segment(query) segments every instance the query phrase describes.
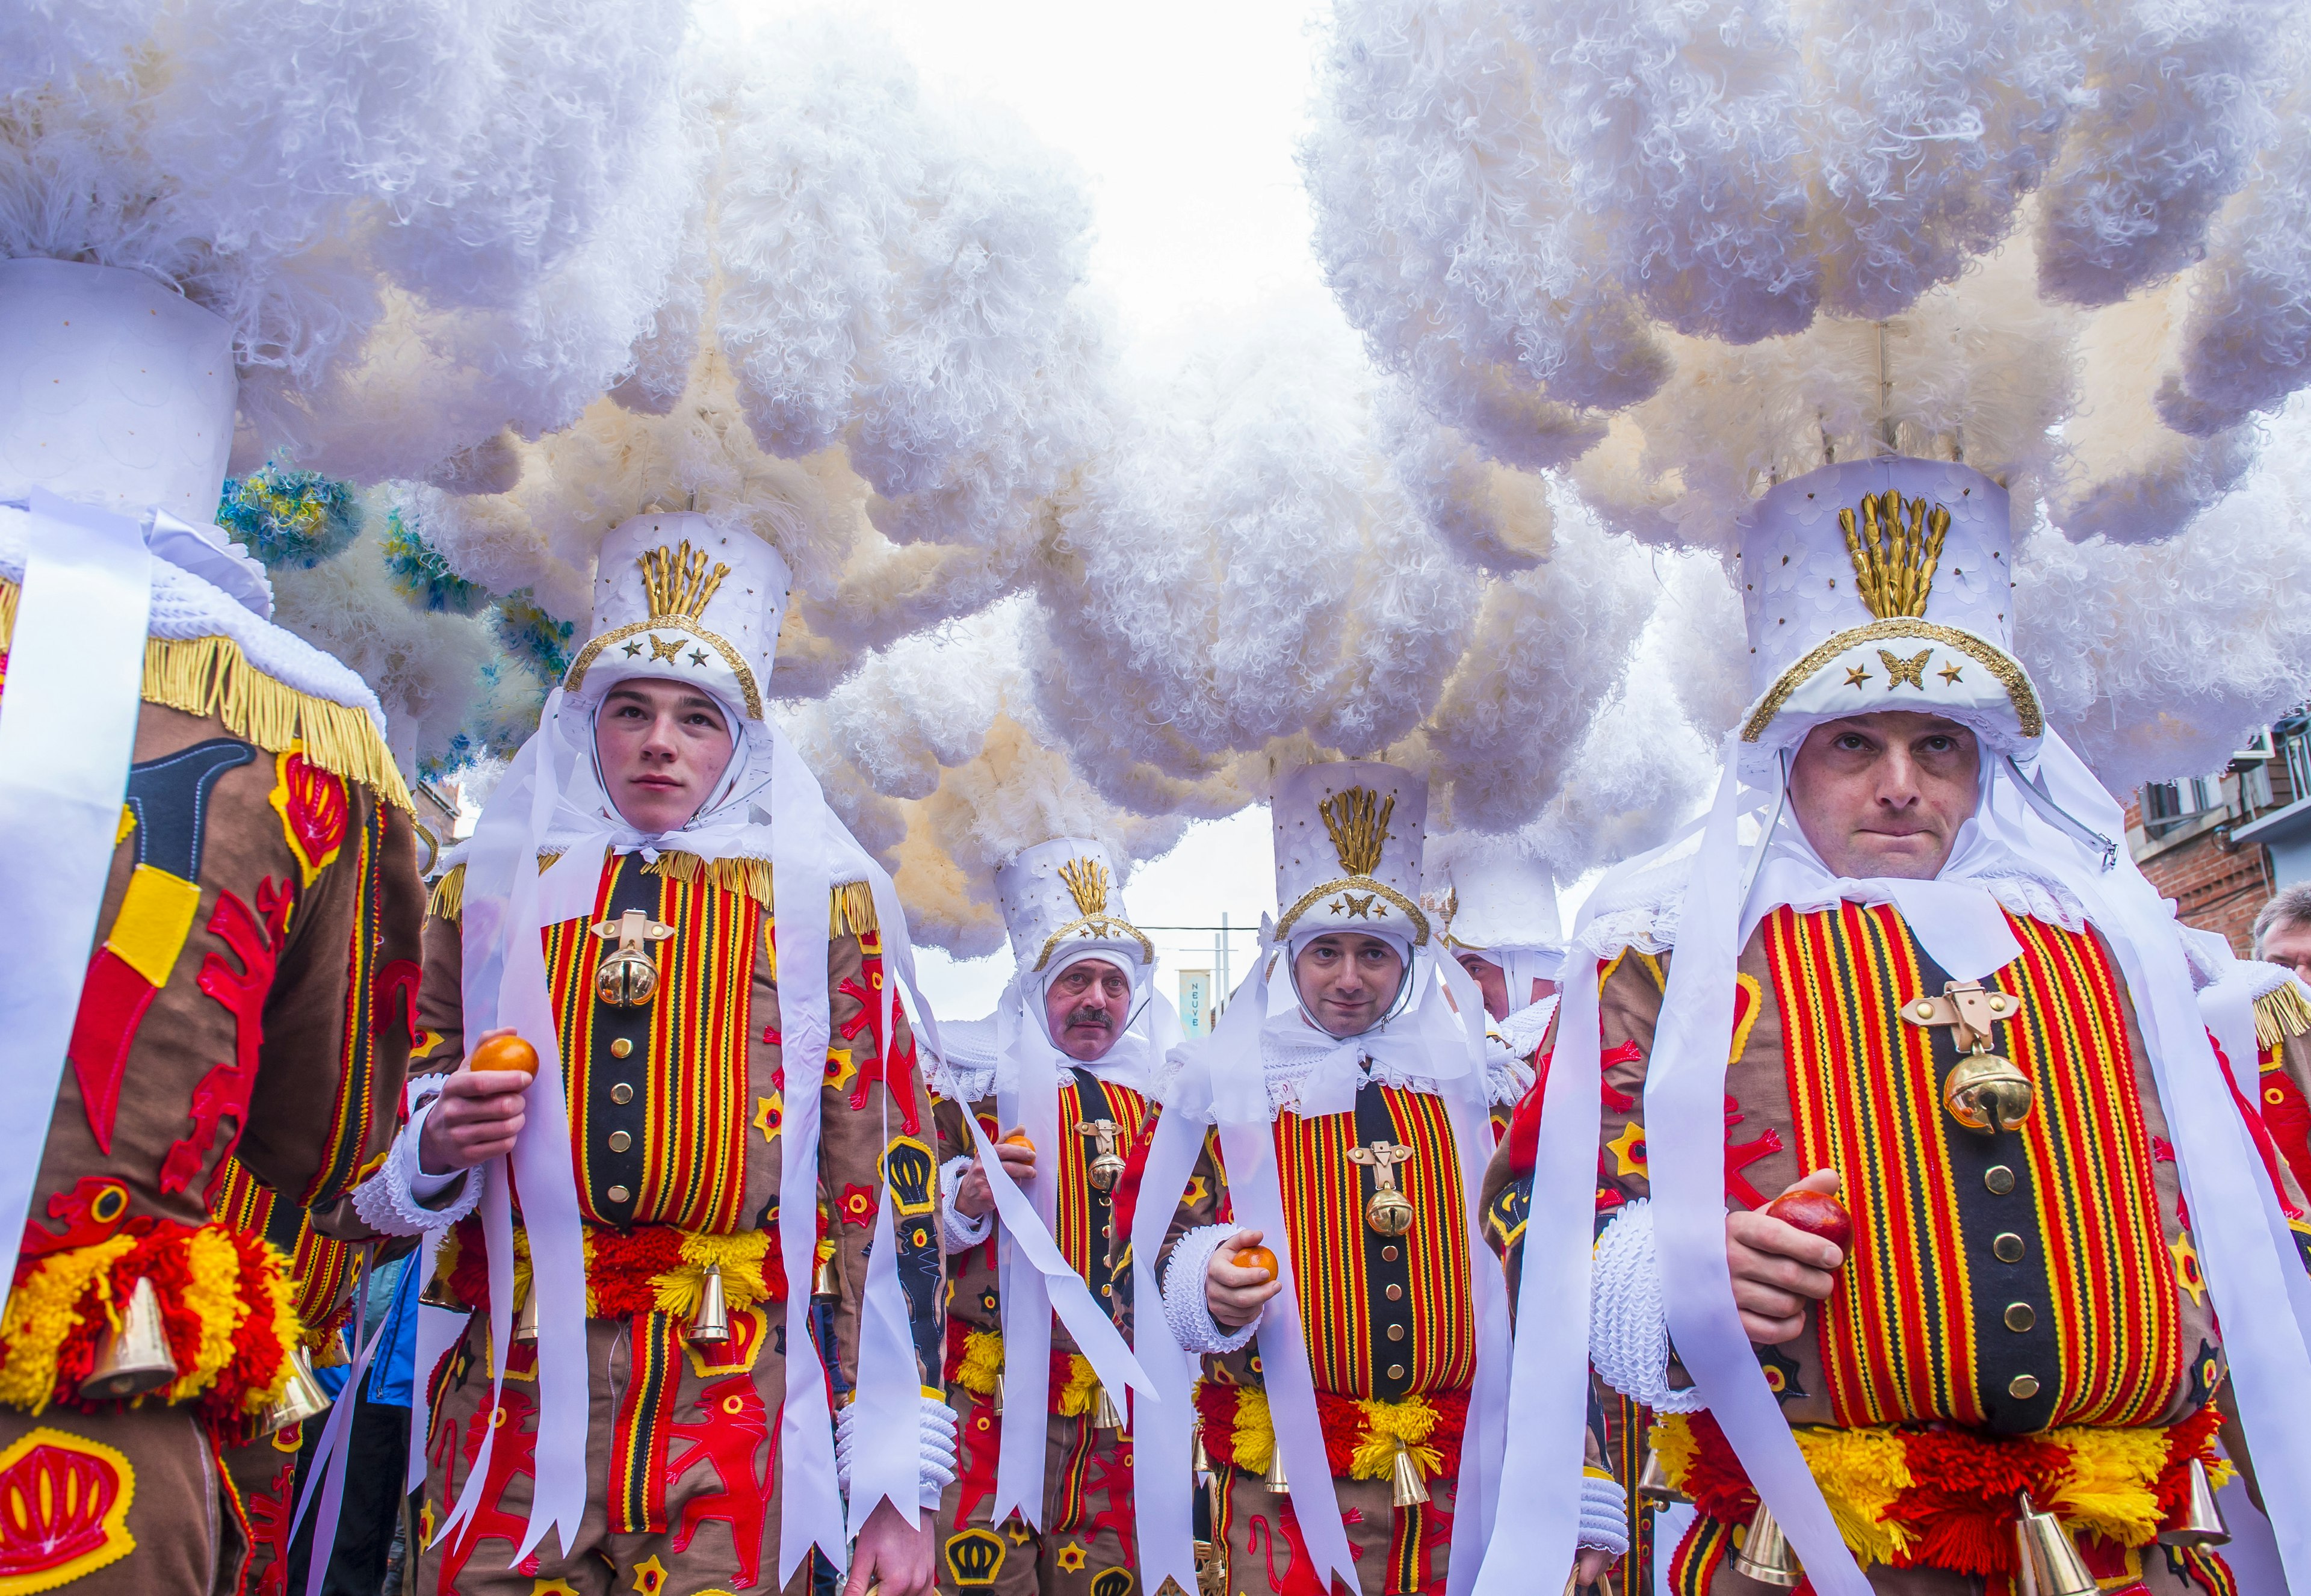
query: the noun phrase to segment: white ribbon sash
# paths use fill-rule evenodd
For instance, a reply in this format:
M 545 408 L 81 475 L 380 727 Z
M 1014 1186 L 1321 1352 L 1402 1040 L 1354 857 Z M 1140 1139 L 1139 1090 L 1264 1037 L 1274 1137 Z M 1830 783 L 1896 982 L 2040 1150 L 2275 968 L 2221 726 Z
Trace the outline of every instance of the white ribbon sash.
M 26 560 L 0 709 L 0 895 L 42 916 L 39 935 L 16 938 L 0 968 L 0 1234 L 1 1281 L 13 1279 L 114 854 L 138 722 L 151 590 L 151 556 L 137 520 L 61 500 L 35 487 L 26 512 Z

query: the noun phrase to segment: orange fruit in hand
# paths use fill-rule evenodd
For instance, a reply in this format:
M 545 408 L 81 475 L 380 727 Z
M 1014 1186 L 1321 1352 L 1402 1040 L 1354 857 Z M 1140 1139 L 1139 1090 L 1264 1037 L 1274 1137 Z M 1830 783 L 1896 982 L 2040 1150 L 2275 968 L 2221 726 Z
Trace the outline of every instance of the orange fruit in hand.
M 534 1077 L 539 1067 L 539 1056 L 534 1046 L 518 1035 L 509 1034 L 491 1038 L 482 1042 L 468 1059 L 468 1067 L 475 1071 L 500 1070 L 517 1071 Z
M 1243 1269 L 1256 1269 L 1264 1270 L 1269 1281 L 1280 1278 L 1280 1268 L 1275 1252 L 1267 1247 L 1256 1245 L 1241 1249 L 1234 1253 L 1232 1260 L 1234 1267 Z
M 1033 1143 L 1023 1129 L 1016 1129 L 1001 1138 L 1002 1144 L 1019 1146 L 1026 1148 L 1032 1153 L 1034 1149 Z

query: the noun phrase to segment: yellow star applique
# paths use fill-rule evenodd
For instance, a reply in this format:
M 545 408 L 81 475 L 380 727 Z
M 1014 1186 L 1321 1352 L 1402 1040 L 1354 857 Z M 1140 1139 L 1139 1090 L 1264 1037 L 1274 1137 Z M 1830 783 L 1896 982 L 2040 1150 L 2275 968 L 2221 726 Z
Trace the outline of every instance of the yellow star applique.
M 761 1130 L 767 1141 L 775 1139 L 783 1124 L 782 1094 L 775 1093 L 758 1098 L 758 1110 L 752 1123 Z
M 580 1596 L 576 1587 L 564 1579 L 557 1577 L 551 1579 L 534 1579 L 530 1596 Z
M 1923 691 L 1923 672 L 1931 657 L 1931 649 L 1920 651 L 1917 655 L 1905 660 L 1881 648 L 1876 651 L 1889 674 L 1889 693 L 1905 683 Z
M 1865 667 L 1856 666 L 1849 669 L 1846 677 L 1845 685 L 1860 688 L 1863 683 L 1872 678 Z
M 1202 1204 L 1208 1193 L 1205 1178 L 1199 1175 L 1190 1177 L 1183 1192 L 1182 1201 L 1190 1206 Z
M 2206 1286 L 2194 1245 L 2186 1233 L 2169 1243 L 2174 1260 L 2177 1283 L 2196 1304 L 2204 1305 Z
M 857 1074 L 857 1066 L 853 1063 L 851 1050 L 845 1048 L 830 1048 L 827 1054 L 825 1072 L 825 1081 L 828 1086 L 840 1089 L 848 1087 Z
M 671 641 L 663 641 L 653 632 L 649 635 L 652 663 L 677 658 L 685 641 L 679 637 Z
M 1625 1125 L 1621 1132 L 1607 1145 L 1615 1156 L 1617 1175 L 1648 1176 L 1644 1129 L 1641 1123 L 1632 1121 Z
M 654 1556 L 635 1565 L 632 1571 L 632 1589 L 640 1596 L 659 1596 L 668 1582 L 668 1574 L 659 1558 Z
M 1946 684 L 1956 685 L 1962 679 L 1962 667 L 1953 661 L 1937 673 Z
M 1056 1556 L 1057 1565 L 1062 1572 L 1072 1573 L 1082 1571 L 1087 1562 L 1087 1554 L 1085 1548 L 1077 1543 L 1070 1542 L 1060 1549 Z
M 418 1516 L 418 1525 L 421 1545 L 430 1545 L 433 1539 L 436 1527 L 436 1520 L 432 1501 L 428 1500 L 422 1503 Z
M 1015 1545 L 1026 1545 L 1033 1534 L 1016 1513 L 1005 1524 L 1005 1532 Z

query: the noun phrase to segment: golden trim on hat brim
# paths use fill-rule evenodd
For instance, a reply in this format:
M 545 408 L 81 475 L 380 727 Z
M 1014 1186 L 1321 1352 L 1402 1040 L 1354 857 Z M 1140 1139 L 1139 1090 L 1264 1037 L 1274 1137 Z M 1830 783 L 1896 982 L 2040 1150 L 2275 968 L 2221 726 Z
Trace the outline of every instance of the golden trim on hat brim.
M 1741 741 L 1756 744 L 1794 693 L 1851 648 L 1883 640 L 1915 639 L 1945 646 L 1984 666 L 2005 690 L 2024 739 L 2036 739 L 2045 733 L 2044 713 L 2025 670 L 2012 657 L 1974 633 L 1911 617 L 1897 617 L 1840 632 L 1786 668 L 1746 719 L 1741 734 Z M 1931 695 L 1917 702 L 1922 708 L 1934 708 Z M 1878 708 L 1901 708 L 1906 705 L 1890 703 Z
M 1072 939 L 1090 943 L 1134 941 L 1143 951 L 1142 963 L 1152 966 L 1156 957 L 1151 940 L 1131 923 L 1113 916 L 1102 915 L 1080 918 L 1059 928 L 1046 940 L 1030 972 L 1039 972 L 1045 968 L 1063 941 Z
M 1426 946 L 1431 933 L 1427 916 L 1417 903 L 1380 880 L 1363 876 L 1349 876 L 1310 888 L 1281 916 L 1272 938 L 1281 943 L 1297 921 L 1326 896 L 1337 893 L 1350 894 L 1370 901 L 1375 897 L 1402 911 L 1412 929 L 1414 946 Z M 1347 926 L 1335 926 L 1332 929 L 1353 929 Z M 1353 903 L 1346 912 L 1356 913 Z M 1372 918 L 1367 914 L 1357 914 L 1357 918 Z
M 698 625 L 692 618 L 677 616 L 658 616 L 615 628 L 589 641 L 572 663 L 564 679 L 564 691 L 575 695 L 581 688 L 587 672 L 606 647 L 651 631 L 678 631 L 712 647 L 734 672 L 743 693 L 748 720 L 760 722 L 764 719 L 763 702 L 754 675 L 737 650 L 719 635 Z

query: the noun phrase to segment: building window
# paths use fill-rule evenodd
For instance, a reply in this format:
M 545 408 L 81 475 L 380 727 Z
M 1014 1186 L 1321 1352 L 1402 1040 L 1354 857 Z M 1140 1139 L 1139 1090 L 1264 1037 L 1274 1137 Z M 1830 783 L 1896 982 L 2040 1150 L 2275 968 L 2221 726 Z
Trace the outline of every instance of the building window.
M 2227 807 L 2220 776 L 2187 778 L 2177 781 L 2148 784 L 2143 790 L 2142 815 L 2145 832 L 2152 838 L 2161 837 L 2211 811 Z

